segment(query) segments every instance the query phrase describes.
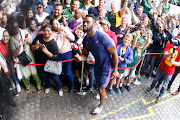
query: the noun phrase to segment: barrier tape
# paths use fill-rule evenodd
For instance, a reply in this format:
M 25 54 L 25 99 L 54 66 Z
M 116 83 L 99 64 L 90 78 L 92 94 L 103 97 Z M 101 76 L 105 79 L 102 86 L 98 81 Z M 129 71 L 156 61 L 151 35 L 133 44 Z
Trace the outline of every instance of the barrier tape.
M 135 66 L 123 68 L 118 68 L 118 70 L 127 69 L 129 69 L 137 67 L 141 61 L 143 57 L 141 57 L 137 64 Z
M 143 57 L 141 57 L 141 58 L 135 66 L 123 68 L 118 68 L 118 70 L 127 69 L 131 69 L 137 67 L 141 61 Z M 62 61 L 58 61 L 62 63 L 72 61 L 76 59 L 73 58 L 71 59 L 66 60 Z M 152 55 L 161 55 L 165 53 L 146 53 L 147 56 L 147 54 Z M 46 65 L 44 64 L 29 64 L 27 65 L 41 66 Z M 89 62 L 95 64 L 95 62 L 89 60 Z M 21 64 L 23 63 L 18 63 L 14 61 L 13 62 L 17 64 Z
M 163 55 L 165 53 L 147 53 L 145 54 L 154 55 Z
M 71 59 L 66 60 L 62 61 L 58 61 L 62 63 L 72 61 L 76 59 L 73 58 Z M 27 64 L 29 65 L 42 66 L 46 64 L 44 64 Z M 18 63 L 14 61 L 13 62 L 17 64 L 21 64 L 23 63 Z

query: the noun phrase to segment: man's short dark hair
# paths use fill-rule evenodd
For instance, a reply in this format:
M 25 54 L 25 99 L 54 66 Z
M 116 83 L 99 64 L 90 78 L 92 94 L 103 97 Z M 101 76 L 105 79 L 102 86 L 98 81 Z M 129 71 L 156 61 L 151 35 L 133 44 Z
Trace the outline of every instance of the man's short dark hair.
M 97 18 L 93 15 L 95 14 L 87 14 L 86 17 L 90 17 L 94 20 L 94 24 L 97 20 Z

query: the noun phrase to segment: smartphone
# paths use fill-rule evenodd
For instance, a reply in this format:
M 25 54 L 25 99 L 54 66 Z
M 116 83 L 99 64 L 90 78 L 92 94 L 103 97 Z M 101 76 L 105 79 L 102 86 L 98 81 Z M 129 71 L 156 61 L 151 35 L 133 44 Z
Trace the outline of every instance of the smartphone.
M 39 47 L 43 47 L 43 44 L 39 43 Z

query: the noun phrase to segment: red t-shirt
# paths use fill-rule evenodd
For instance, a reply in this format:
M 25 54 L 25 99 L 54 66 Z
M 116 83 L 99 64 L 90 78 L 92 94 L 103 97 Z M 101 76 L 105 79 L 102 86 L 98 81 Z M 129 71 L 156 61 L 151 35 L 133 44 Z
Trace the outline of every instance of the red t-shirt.
M 115 33 L 113 31 L 109 30 L 106 32 L 110 37 L 111 37 L 117 47 L 117 37 Z
M 173 75 L 175 70 L 175 67 L 177 66 L 175 66 L 170 63 L 170 59 L 172 58 L 169 57 L 167 58 L 163 58 L 160 64 L 159 65 L 160 69 L 164 72 L 169 75 Z M 180 47 L 176 48 L 175 52 L 175 56 L 173 58 L 175 62 L 180 61 Z M 172 52 L 173 52 L 173 48 L 174 46 L 172 43 L 171 45 L 169 41 L 168 41 L 164 49 L 164 51 L 168 51 L 169 53 Z
M 6 55 L 6 44 L 5 44 L 0 41 L 0 51 L 4 57 L 5 58 L 6 58 L 5 53 Z

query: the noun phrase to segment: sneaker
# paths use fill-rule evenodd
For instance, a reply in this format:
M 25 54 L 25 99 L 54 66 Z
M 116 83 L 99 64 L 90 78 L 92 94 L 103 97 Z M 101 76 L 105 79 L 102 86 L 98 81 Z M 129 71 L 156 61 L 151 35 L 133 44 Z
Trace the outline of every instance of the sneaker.
M 148 80 L 151 80 L 151 77 L 148 77 Z
M 94 92 L 92 87 L 91 89 L 90 87 L 89 92 L 92 93 Z
M 45 90 L 45 94 L 48 94 L 50 90 L 50 88 L 46 88 Z
M 110 89 L 109 90 L 111 94 L 115 94 L 115 93 L 112 88 Z
M 144 73 L 141 75 L 144 79 L 146 77 Z
M 120 94 L 121 94 L 121 90 L 118 88 L 116 88 L 117 93 Z
M 11 86 L 9 89 L 11 92 L 13 90 Z
M 86 82 L 86 86 L 90 85 L 89 84 L 89 79 L 87 79 Z
M 158 96 L 155 102 L 157 103 L 160 102 L 161 98 L 162 97 Z
M 122 93 L 124 92 L 124 88 L 123 87 L 119 87 Z
M 149 93 L 152 89 L 150 86 L 145 92 L 145 93 Z
M 16 86 L 18 94 L 19 93 L 21 92 L 21 88 L 20 84 L 17 84 Z
M 155 77 L 156 74 L 156 71 L 154 69 L 152 73 Z
M 59 96 L 63 96 L 63 91 L 61 89 L 59 92 Z
M 131 87 L 126 85 L 125 88 L 129 91 L 131 91 Z
M 159 92 L 160 89 L 159 86 L 156 86 L 155 88 L 156 92 Z

